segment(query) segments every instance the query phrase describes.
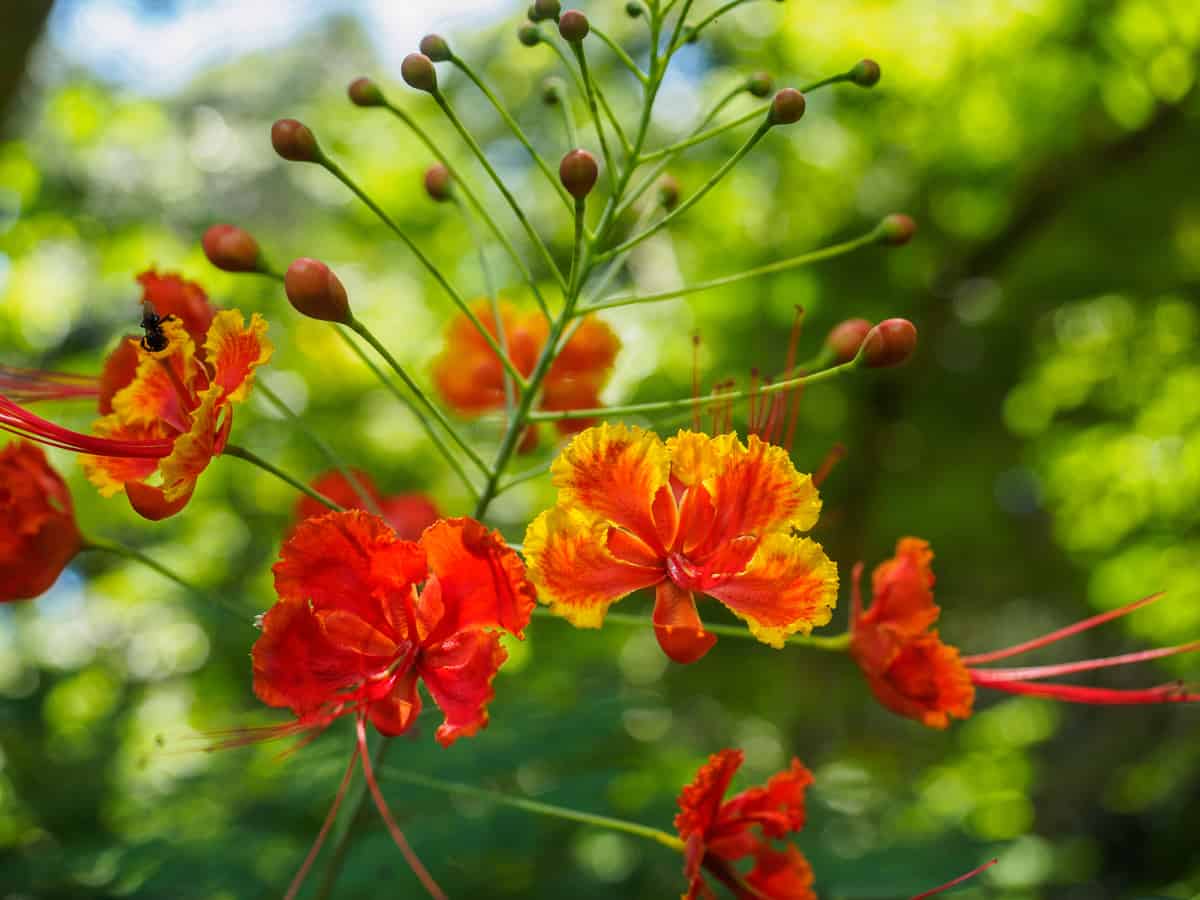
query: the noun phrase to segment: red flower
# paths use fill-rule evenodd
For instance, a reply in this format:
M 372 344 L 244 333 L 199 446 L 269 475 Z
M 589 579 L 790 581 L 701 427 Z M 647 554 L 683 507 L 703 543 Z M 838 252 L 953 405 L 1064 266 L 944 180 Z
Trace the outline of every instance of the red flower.
M 398 536 L 404 540 L 417 540 L 425 529 L 439 519 L 439 512 L 434 502 L 424 494 L 415 492 L 382 497 L 368 474 L 356 468 L 349 473 L 358 487 L 340 472 L 335 470 L 324 473 L 311 483 L 313 489 L 346 509 L 369 509 L 361 493 L 369 497 Z M 303 495 L 296 506 L 296 520 L 302 520 L 328 513 L 328 507 L 309 497 Z
M 966 657 L 940 639 L 936 630 L 929 630 L 941 613 L 933 598 L 932 552 L 926 541 L 906 537 L 898 543 L 895 557 L 878 566 L 873 575 L 873 601 L 870 609 L 863 613 L 860 588 L 861 563 L 854 571 L 851 650 L 877 699 L 890 710 L 934 728 L 946 728 L 951 718 L 967 718 L 972 712 L 975 686 L 1078 703 L 1112 705 L 1200 701 L 1200 696 L 1174 683 L 1146 689 L 1121 690 L 1042 682 L 1046 678 L 1154 659 L 1200 649 L 1200 641 L 1111 657 L 1052 665 L 1004 669 L 979 668 L 979 664 L 997 661 L 1053 643 L 1139 609 L 1162 595 L 1154 595 L 1009 648 Z
M 33 598 L 48 590 L 81 547 L 82 541 L 75 521 L 70 494 L 62 478 L 50 465 L 43 451 L 33 444 L 18 440 L 0 450 L 0 602 Z
M 739 900 L 767 897 L 777 900 L 814 900 L 812 870 L 804 856 L 793 846 L 777 851 L 770 842 L 802 829 L 805 823 L 804 792 L 812 782 L 811 773 L 795 758 L 789 770 L 774 775 L 764 787 L 751 788 L 724 802 L 724 796 L 745 755 L 739 750 L 725 750 L 713 755 L 677 798 L 681 811 L 675 818 L 675 826 L 685 845 L 685 874 L 689 882 L 685 900 L 714 897 L 702 878 L 704 870 L 730 888 Z M 744 879 L 730 863 L 751 856 L 754 865 Z

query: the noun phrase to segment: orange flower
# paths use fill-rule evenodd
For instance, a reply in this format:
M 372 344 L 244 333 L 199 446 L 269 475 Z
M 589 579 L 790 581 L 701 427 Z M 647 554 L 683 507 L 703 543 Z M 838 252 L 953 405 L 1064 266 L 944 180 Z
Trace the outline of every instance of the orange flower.
M 70 494 L 62 478 L 50 465 L 43 451 L 34 444 L 18 440 L 0 450 L 0 602 L 33 598 L 48 590 L 81 547 L 82 541 L 75 521 Z
M 458 314 L 447 327 L 445 349 L 433 362 L 433 378 L 438 391 L 447 404 L 462 416 L 473 417 L 504 407 L 504 370 L 499 358 L 465 314 Z M 619 339 L 607 324 L 593 316 L 586 316 L 563 346 L 543 381 L 542 409 L 556 411 L 599 407 L 599 392 L 607 382 L 620 346 Z M 513 366 L 525 376 L 531 375 L 548 337 L 548 325 L 540 312 L 519 313 L 510 303 L 500 303 L 500 315 L 503 332 Z M 499 338 L 490 301 L 477 301 L 472 310 L 494 338 Z M 589 420 L 558 421 L 557 425 L 561 433 L 575 433 L 594 423 Z
M 542 601 L 577 627 L 600 627 L 610 605 L 635 590 L 656 587 L 655 629 L 661 648 L 675 661 L 688 664 L 701 658 L 717 640 L 704 628 L 696 611 L 695 592 L 713 596 L 746 622 L 755 638 L 779 649 L 791 633 L 805 633 L 829 621 L 839 587 L 836 568 L 817 543 L 792 533 L 810 529 L 817 520 L 821 502 L 809 476 L 798 473 L 785 451 L 751 436 L 745 445 L 733 433 L 714 437 L 684 430 L 664 443 L 656 434 L 640 428 L 606 423 L 577 435 L 551 467 L 559 495 L 557 505 L 539 515 L 529 526 L 523 545 L 531 579 L 539 588 Z
M 801 830 L 805 823 L 804 795 L 813 775 L 795 758 L 787 771 L 774 775 L 764 787 L 751 788 L 724 802 L 724 797 L 735 774 L 745 758 L 741 750 L 724 750 L 711 757 L 677 799 L 681 812 L 675 817 L 675 826 L 685 845 L 685 874 L 689 885 L 683 900 L 714 897 L 702 878 L 705 870 L 728 887 L 739 900 L 764 897 L 774 900 L 815 900 L 812 869 L 805 858 L 793 845 L 780 852 L 770 842 Z M 754 866 L 744 878 L 730 864 L 746 857 L 754 858 Z
M 1041 682 L 1057 676 L 1146 661 L 1200 649 L 1200 641 L 1109 657 L 1042 666 L 999 669 L 979 666 L 1045 646 L 1135 611 L 1163 595 L 1153 595 L 1025 642 L 995 651 L 962 658 L 957 648 L 943 642 L 931 627 L 941 614 L 933 599 L 932 553 L 927 542 L 913 537 L 899 540 L 894 558 L 879 565 L 873 575 L 873 601 L 870 609 L 863 613 L 859 584 L 861 564 L 854 571 L 851 651 L 877 699 L 888 709 L 933 728 L 947 728 L 951 717 L 963 719 L 971 715 L 976 687 L 986 687 L 1008 693 L 1041 696 L 1069 702 L 1100 705 L 1126 705 L 1177 702 L 1200 702 L 1200 696 L 1175 683 L 1144 689 L 1111 689 Z
M 359 490 L 340 472 L 335 470 L 324 473 L 312 482 L 313 489 L 346 509 L 368 509 L 359 491 L 363 491 L 370 498 L 399 538 L 406 540 L 417 540 L 425 529 L 439 519 L 439 512 L 435 503 L 424 494 L 417 492 L 399 494 L 383 498 L 368 474 L 356 469 L 349 472 L 357 483 Z M 303 495 L 297 504 L 295 517 L 299 521 L 328 513 L 328 507 L 309 497 Z

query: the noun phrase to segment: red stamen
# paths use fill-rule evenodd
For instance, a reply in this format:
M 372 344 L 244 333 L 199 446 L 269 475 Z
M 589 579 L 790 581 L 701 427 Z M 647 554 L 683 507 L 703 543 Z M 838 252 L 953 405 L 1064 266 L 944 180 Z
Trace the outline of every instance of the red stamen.
M 989 861 L 962 875 L 957 877 L 946 883 L 940 886 L 912 897 L 911 900 L 924 900 L 927 898 L 943 892 L 965 881 L 974 877 L 994 865 L 998 863 L 998 858 L 994 858 Z
M 760 371 L 755 367 L 751 371 L 748 405 L 747 428 L 747 434 L 760 434 L 759 412 L 760 394 Z
M 828 476 L 833 469 L 846 455 L 847 451 L 845 445 L 838 443 L 831 447 L 816 471 L 812 476 L 812 481 L 815 486 L 819 487 Z
M 855 563 L 852 572 L 850 627 L 852 631 L 862 614 L 862 605 L 861 579 L 864 569 L 864 563 L 860 561 Z
M 1187 644 L 1135 652 L 1109 657 L 1092 659 L 1075 662 L 1041 666 L 1000 669 L 978 669 L 981 677 L 1003 681 L 1017 681 L 1034 680 L 1072 674 L 1079 672 L 1142 662 L 1194 651 L 1200 649 L 1200 641 L 1194 641 Z
M 799 403 L 803 390 L 803 384 L 785 390 L 782 401 L 787 406 L 786 425 L 783 432 L 784 438 L 783 447 L 790 453 L 799 410 Z M 796 376 L 795 368 L 799 340 L 801 335 L 804 315 L 804 308 L 797 305 L 790 335 L 783 379 L 788 380 Z
M 1181 682 L 1174 682 L 1146 689 L 1107 689 L 1065 684 L 1049 684 L 1038 682 L 993 680 L 986 677 L 986 670 L 969 669 L 972 682 L 980 686 L 1012 694 L 1045 697 L 1072 703 L 1095 705 L 1140 705 L 1166 703 L 1185 703 L 1200 702 L 1200 693 L 1189 692 Z
M 358 746 L 368 787 L 377 808 L 385 822 L 393 840 L 418 878 L 431 896 L 437 900 L 447 900 L 445 895 L 416 855 L 392 816 L 379 788 L 370 761 L 366 742 L 365 719 L 360 715 L 356 719 Z
M 798 415 L 801 401 L 804 391 L 804 384 L 801 383 L 785 391 L 787 406 L 787 422 L 784 433 L 784 440 L 783 447 L 790 455 L 793 445 L 795 432 L 798 422 Z M 791 378 L 795 376 L 790 370 L 786 377 Z
M 699 360 L 699 351 L 701 339 L 699 334 L 694 334 L 692 338 L 693 347 L 692 358 L 692 391 L 693 403 L 692 407 L 693 429 L 696 433 L 702 431 L 700 393 Z
M 1161 598 L 1165 592 L 1158 592 L 1114 610 L 1100 614 L 1034 639 L 1007 648 L 963 658 L 963 662 L 968 665 L 974 665 L 991 662 L 1003 659 L 1045 646 L 1133 612 Z
M 96 397 L 100 394 L 99 379 L 93 376 L 11 367 L 0 364 L 0 394 L 22 403 Z
M 160 459 L 171 454 L 174 442 L 170 440 L 123 440 L 104 438 L 84 434 L 61 427 L 32 413 L 3 396 L 0 396 L 0 430 L 8 431 L 53 447 L 100 456 L 127 458 Z
M 352 777 L 355 765 L 360 754 L 360 748 L 356 743 L 345 772 L 329 810 L 315 839 L 299 870 L 294 877 L 285 895 L 283 900 L 294 900 L 303 884 L 333 824 Z

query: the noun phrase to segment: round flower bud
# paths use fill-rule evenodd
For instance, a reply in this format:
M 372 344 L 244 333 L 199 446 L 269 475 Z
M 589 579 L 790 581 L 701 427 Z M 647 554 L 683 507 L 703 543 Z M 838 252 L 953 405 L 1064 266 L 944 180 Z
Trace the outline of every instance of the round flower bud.
M 631 0 L 625 4 L 625 13 L 631 18 L 638 18 L 643 14 L 644 10 L 643 6 L 636 0 Z
M 548 78 L 543 82 L 541 95 L 543 103 L 549 106 L 554 106 L 558 104 L 562 101 L 564 93 L 564 82 L 560 78 L 552 76 Z
M 563 13 L 559 19 L 559 31 L 563 39 L 571 43 L 581 42 L 589 34 L 590 26 L 587 18 L 581 11 L 572 9 Z
M 861 59 L 850 71 L 850 82 L 863 87 L 871 87 L 879 82 L 881 75 L 880 65 L 872 59 Z
M 770 108 L 769 119 L 771 125 L 782 125 L 791 124 L 799 120 L 805 114 L 806 102 L 804 95 L 799 91 L 793 88 L 784 88 L 776 93 Z
M 887 216 L 883 219 L 878 228 L 879 239 L 884 243 L 895 246 L 903 245 L 909 242 L 917 230 L 917 224 L 913 218 L 905 214 L 894 213 Z
M 401 73 L 404 80 L 408 85 L 418 90 L 430 93 L 434 93 L 437 89 L 437 81 L 436 70 L 431 59 L 422 53 L 411 53 L 402 60 Z
M 543 40 L 542 35 L 537 26 L 529 23 L 525 23 L 518 28 L 517 35 L 520 42 L 527 47 L 532 47 L 537 45 Z
M 861 352 L 862 361 L 867 367 L 878 368 L 896 366 L 906 361 L 914 353 L 917 342 L 917 330 L 911 322 L 901 318 L 891 318 L 883 321 L 870 329 L 863 341 Z
M 529 14 L 530 20 L 536 22 L 546 20 L 554 20 L 558 19 L 561 11 L 561 5 L 559 0 L 534 0 L 530 7 Z
M 229 272 L 248 272 L 257 271 L 259 266 L 260 250 L 258 243 L 249 232 L 230 224 L 216 224 L 207 229 L 202 238 L 202 247 L 207 258 L 216 268 Z
M 768 72 L 758 72 L 751 75 L 747 81 L 746 88 L 750 94 L 756 97 L 764 98 L 772 92 L 774 85 L 773 77 Z
M 296 119 L 281 119 L 272 124 L 271 135 L 272 145 L 279 156 L 290 161 L 318 162 L 322 155 L 315 137 L 309 128 Z
M 680 186 L 678 180 L 670 174 L 666 174 L 658 181 L 658 194 L 659 202 L 663 209 L 669 211 L 673 210 L 678 205 L 680 194 Z
M 353 321 L 345 288 L 335 274 L 322 262 L 309 258 L 299 258 L 292 262 L 285 275 L 284 286 L 289 302 L 301 314 L 315 319 L 346 324 Z
M 871 321 L 861 318 L 852 318 L 844 321 L 835 326 L 829 333 L 825 341 L 826 347 L 832 352 L 837 363 L 845 363 L 855 358 L 867 335 L 873 327 Z
M 360 107 L 375 107 L 384 105 L 385 98 L 377 84 L 368 77 L 360 77 L 351 82 L 347 91 L 351 102 Z
M 427 34 L 419 43 L 420 52 L 436 63 L 449 60 L 452 54 L 447 41 L 439 34 Z
M 424 186 L 427 193 L 435 202 L 445 202 L 451 198 L 451 175 L 446 166 L 439 163 L 429 167 L 424 174 Z
M 598 177 L 598 164 L 595 157 L 588 151 L 581 149 L 575 149 L 566 154 L 561 161 L 559 172 L 562 184 L 573 197 L 580 200 L 587 196 L 593 188 Z

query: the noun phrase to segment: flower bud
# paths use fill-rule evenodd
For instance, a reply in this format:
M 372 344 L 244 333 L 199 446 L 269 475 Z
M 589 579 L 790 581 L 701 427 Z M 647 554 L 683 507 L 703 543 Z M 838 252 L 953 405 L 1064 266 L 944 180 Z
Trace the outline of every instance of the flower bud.
M 446 166 L 439 163 L 429 167 L 424 174 L 424 186 L 427 193 L 435 202 L 445 202 L 451 198 L 451 175 Z
M 680 186 L 678 180 L 670 174 L 666 174 L 658 181 L 658 198 L 660 204 L 664 210 L 669 211 L 673 210 L 678 204 L 680 195 Z
M 894 213 L 887 216 L 882 220 L 878 228 L 878 234 L 881 242 L 895 246 L 903 245 L 909 242 L 917 230 L 917 225 L 914 219 L 905 214 Z
M 374 81 L 366 77 L 360 77 L 350 83 L 347 92 L 351 102 L 360 107 L 375 107 L 385 105 L 385 99 L 383 93 Z
M 595 157 L 588 151 L 581 149 L 575 149 L 566 154 L 561 161 L 559 172 L 562 184 L 576 200 L 581 200 L 587 196 L 593 188 L 598 177 L 598 165 Z
M 435 62 L 449 61 L 452 54 L 447 41 L 439 34 L 427 34 L 419 43 L 420 52 Z
M 625 6 L 625 13 L 631 18 L 638 18 L 643 14 L 644 9 L 640 2 L 636 0 L 629 0 Z
M 871 322 L 862 318 L 852 318 L 844 321 L 835 326 L 829 333 L 825 341 L 826 347 L 832 352 L 837 363 L 844 363 L 848 362 L 856 357 L 868 333 L 873 327 Z
M 849 73 L 851 82 L 862 87 L 871 87 L 879 82 L 881 75 L 880 65 L 872 59 L 862 59 L 852 67 Z
M 335 274 L 322 262 L 309 258 L 299 258 L 292 262 L 285 275 L 284 286 L 289 302 L 301 314 L 316 319 L 346 324 L 353 321 L 345 288 Z
M 289 161 L 320 162 L 321 152 L 314 134 L 307 126 L 294 119 L 281 119 L 272 124 L 271 135 L 272 145 L 278 155 Z
M 555 76 L 551 76 L 543 82 L 541 95 L 543 103 L 549 106 L 556 106 L 563 100 L 565 83 L 561 79 Z
M 773 77 L 768 72 L 756 72 L 750 76 L 746 83 L 746 88 L 749 93 L 755 97 L 764 98 L 772 92 L 774 85 Z
M 559 19 L 559 31 L 562 38 L 570 43 L 580 43 L 589 33 L 590 27 L 587 17 L 581 11 L 572 9 L 563 13 Z
M 256 240 L 249 232 L 230 224 L 216 224 L 207 229 L 202 238 L 202 247 L 207 258 L 216 268 L 229 272 L 248 272 L 257 271 L 259 267 L 260 249 Z
M 404 81 L 412 88 L 433 94 L 437 89 L 437 81 L 436 70 L 431 59 L 422 53 L 411 53 L 402 60 L 401 73 Z
M 782 125 L 791 124 L 797 121 L 805 114 L 806 102 L 804 95 L 799 91 L 793 88 L 784 88 L 776 93 L 771 105 L 769 113 L 769 121 L 771 125 Z
M 914 352 L 917 342 L 917 332 L 915 327 L 910 321 L 900 318 L 891 318 L 883 321 L 870 329 L 863 341 L 861 351 L 862 364 L 872 368 L 878 368 L 896 366 L 906 361 Z
M 558 20 L 561 10 L 561 5 L 559 0 L 534 0 L 529 9 L 529 17 L 531 21 L 536 22 L 546 20 Z
M 533 47 L 539 44 L 543 38 L 541 33 L 537 26 L 529 23 L 525 23 L 519 27 L 517 32 L 518 40 L 524 45 L 528 47 Z

